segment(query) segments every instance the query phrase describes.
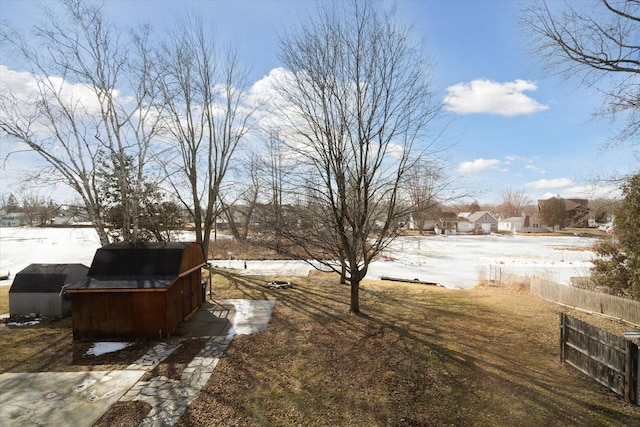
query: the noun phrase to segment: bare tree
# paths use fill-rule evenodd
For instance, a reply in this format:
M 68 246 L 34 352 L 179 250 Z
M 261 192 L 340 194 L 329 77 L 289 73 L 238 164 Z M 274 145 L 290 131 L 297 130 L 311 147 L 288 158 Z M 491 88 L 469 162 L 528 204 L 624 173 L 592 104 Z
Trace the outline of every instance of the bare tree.
M 559 196 L 544 200 L 539 200 L 539 213 L 542 223 L 550 227 L 555 231 L 556 227 L 560 230 L 564 225 L 567 218 L 566 204 L 564 199 Z
M 273 233 L 273 247 L 278 252 L 282 251 L 283 237 L 283 233 L 286 226 L 285 221 L 285 204 L 284 199 L 286 187 L 286 181 L 288 181 L 291 169 L 286 160 L 287 155 L 286 150 L 286 145 L 280 136 L 274 132 L 270 132 L 265 142 L 266 150 L 266 154 L 262 168 L 266 191 L 269 196 L 266 213 L 268 229 Z
M 522 216 L 526 209 L 532 202 L 531 198 L 523 190 L 515 190 L 511 188 L 508 188 L 502 191 L 502 203 L 500 207 L 504 216 L 507 217 L 511 217 Z
M 7 195 L 3 193 L 0 197 L 0 209 L 4 210 L 7 213 L 11 213 L 18 212 L 19 208 L 19 203 L 17 198 L 12 192 Z
M 25 194 L 22 198 L 22 211 L 28 216 L 30 224 L 33 225 L 43 226 L 49 224 L 52 219 L 60 209 L 51 199 L 47 199 L 37 194 Z
M 427 160 L 422 159 L 415 163 L 406 175 L 406 188 L 410 205 L 406 210 L 411 215 L 419 230 L 422 235 L 428 219 L 436 220 L 441 212 L 443 207 L 455 201 L 469 196 L 469 188 L 465 186 L 460 186 L 459 178 L 448 174 L 446 164 L 440 160 L 433 158 Z
M 35 90 L 25 95 L 24 87 L 8 88 L 0 94 L 0 128 L 4 134 L 23 144 L 46 161 L 49 166 L 48 173 L 39 176 L 70 186 L 82 198 L 90 219 L 103 244 L 109 243 L 104 216 L 105 210 L 100 192 L 101 184 L 97 166 L 101 163 L 118 177 L 117 185 L 121 195 L 123 214 L 127 219 L 123 227 L 124 240 L 137 240 L 139 196 L 136 192 L 150 156 L 150 144 L 155 134 L 157 121 L 156 107 L 153 102 L 153 89 L 152 60 L 149 56 L 147 33 L 145 29 L 135 34 L 118 29 L 105 18 L 102 8 L 94 3 L 75 0 L 62 1 L 63 18 L 48 9 L 46 23 L 33 29 L 32 38 L 28 39 L 11 27 L 3 26 L 2 43 L 14 48 L 29 67 L 28 78 Z M 134 182 L 127 180 L 126 169 L 131 166 L 135 169 Z
M 593 213 L 593 217 L 595 222 L 600 224 L 604 224 L 608 222 L 612 217 L 615 210 L 619 208 L 622 203 L 622 199 L 610 198 L 596 198 L 598 199 L 589 200 L 588 207 Z
M 582 82 L 589 85 L 601 84 L 605 75 L 609 88 L 603 89 L 605 96 L 605 105 L 601 113 L 617 116 L 626 114 L 628 124 L 618 137 L 637 145 L 639 139 L 635 137 L 640 131 L 640 0 L 600 0 L 592 3 L 563 3 L 564 8 L 553 2 L 535 2 L 526 12 L 523 18 L 523 22 L 534 36 L 532 46 L 551 71 L 559 71 L 571 76 L 578 75 L 582 76 Z
M 281 41 L 281 57 L 287 69 L 277 86 L 280 116 L 283 124 L 280 134 L 298 163 L 298 193 L 306 195 L 306 208 L 300 211 L 296 227 L 289 227 L 286 237 L 305 253 L 338 273 L 345 267 L 351 288 L 350 311 L 360 313 L 359 290 L 371 262 L 395 237 L 399 216 L 398 203 L 404 178 L 414 161 L 412 155 L 417 145 L 426 139 L 425 130 L 439 109 L 432 103 L 433 93 L 429 80 L 429 66 L 419 46 L 412 44 L 409 29 L 397 23 L 393 12 L 380 12 L 372 2 L 324 3 L 315 19 L 301 26 Z
M 236 189 L 236 198 L 228 202 L 224 200 L 220 200 L 224 215 L 226 218 L 232 235 L 236 240 L 243 241 L 247 240 L 249 230 L 258 206 L 258 200 L 263 188 L 262 180 L 261 160 L 256 153 L 250 153 L 247 158 L 240 162 L 240 166 L 239 175 L 243 177 L 245 182 L 236 182 L 232 184 Z
M 245 106 L 246 89 L 248 82 L 248 69 L 242 65 L 236 50 L 229 48 L 221 56 L 217 52 L 213 37 L 206 32 L 204 23 L 196 17 L 188 17 L 179 23 L 177 32 L 171 41 L 164 47 L 165 69 L 163 88 L 166 108 L 165 123 L 173 142 L 170 152 L 173 160 L 166 166 L 169 173 L 169 181 L 179 199 L 188 211 L 195 225 L 196 241 L 202 244 L 207 254 L 212 231 L 223 208 L 219 202 L 222 198 L 221 189 L 239 143 L 249 131 L 253 110 Z

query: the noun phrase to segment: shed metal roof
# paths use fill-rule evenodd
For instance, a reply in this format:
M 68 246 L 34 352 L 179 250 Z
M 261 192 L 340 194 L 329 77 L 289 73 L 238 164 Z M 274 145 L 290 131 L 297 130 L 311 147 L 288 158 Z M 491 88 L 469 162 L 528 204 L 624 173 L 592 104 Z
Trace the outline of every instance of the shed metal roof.
M 17 273 L 11 286 L 9 293 L 59 293 L 65 284 L 77 281 L 85 278 L 89 269 L 85 265 L 79 264 L 32 264 Z
M 147 242 L 143 243 L 115 243 L 103 246 L 97 250 L 88 275 L 92 277 L 109 276 L 177 276 L 180 272 L 180 267 L 184 250 L 193 243 L 183 242 L 153 243 Z
M 122 290 L 160 290 L 169 288 L 174 281 L 179 277 L 174 275 L 172 276 L 110 276 L 88 277 L 85 280 L 74 283 L 66 287 L 66 290 L 70 291 L 79 290 L 77 291 Z

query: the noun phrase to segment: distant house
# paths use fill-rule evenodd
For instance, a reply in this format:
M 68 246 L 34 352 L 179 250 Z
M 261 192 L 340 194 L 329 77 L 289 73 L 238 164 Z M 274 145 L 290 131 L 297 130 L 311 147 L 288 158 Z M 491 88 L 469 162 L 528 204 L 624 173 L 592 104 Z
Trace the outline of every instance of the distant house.
M 581 199 L 573 198 L 571 199 L 562 199 L 565 204 L 566 219 L 562 227 L 567 228 L 585 228 L 589 227 L 589 218 L 590 210 L 588 207 L 588 199 Z M 553 199 L 546 199 L 542 200 L 538 200 L 538 209 L 541 210 L 545 203 Z
M 438 234 L 456 234 L 457 228 L 457 215 L 453 212 L 449 211 L 444 208 L 439 207 L 433 208 L 432 208 L 422 212 L 418 212 L 414 214 L 409 214 L 408 220 L 402 225 L 411 230 L 432 231 Z
M 162 338 L 171 335 L 179 324 L 185 320 L 201 306 L 205 299 L 205 292 L 202 282 L 201 268 L 207 264 L 202 247 L 199 243 L 171 242 L 167 243 L 116 243 L 104 246 L 97 250 L 86 279 L 67 286 L 67 291 L 71 297 L 73 334 L 74 339 L 119 339 Z
M 14 212 L 8 213 L 0 214 L 0 227 L 17 227 L 27 225 L 31 222 L 30 221 L 28 215 L 24 213 L 20 212 Z
M 71 207 L 63 206 L 51 219 L 51 225 L 56 226 L 76 226 L 91 225 L 86 209 L 77 207 Z
M 573 228 L 585 228 L 589 227 L 589 222 L 590 208 L 588 208 L 588 200 L 584 199 L 565 199 L 565 204 L 567 215 L 566 227 Z
M 458 216 L 453 212 L 447 211 L 443 211 L 438 213 L 438 220 L 435 229 L 436 234 L 442 234 L 449 235 L 456 234 L 458 230 Z
M 528 215 L 524 215 L 526 216 L 514 217 L 499 220 L 498 225 L 498 231 L 502 231 L 516 233 L 533 233 L 545 231 L 545 229 L 541 226 L 540 221 L 536 218 L 532 218 Z
M 89 268 L 81 264 L 31 264 L 16 275 L 9 291 L 9 310 L 11 316 L 24 316 L 32 314 L 53 317 L 67 317 L 71 312 L 71 303 L 64 291 L 65 285 L 82 280 L 86 277 Z
M 468 233 L 487 234 L 497 231 L 498 221 L 489 211 L 478 211 L 465 217 L 458 217 L 458 231 L 462 233 Z

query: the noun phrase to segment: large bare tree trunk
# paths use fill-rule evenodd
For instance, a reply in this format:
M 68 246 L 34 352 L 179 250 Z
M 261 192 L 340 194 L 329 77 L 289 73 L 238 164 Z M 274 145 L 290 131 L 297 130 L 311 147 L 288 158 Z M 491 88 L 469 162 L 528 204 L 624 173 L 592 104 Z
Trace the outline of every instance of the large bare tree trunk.
M 433 92 L 429 80 L 429 65 L 418 46 L 411 44 L 409 29 L 396 21 L 393 12 L 382 11 L 374 3 L 354 1 L 322 4 L 317 18 L 294 31 L 282 42 L 282 60 L 289 71 L 281 73 L 274 102 L 282 124 L 279 133 L 296 159 L 296 173 L 292 173 L 292 187 L 307 196 L 307 207 L 299 212 L 299 226 L 286 228 L 286 238 L 305 251 L 303 257 L 311 257 L 349 279 L 351 288 L 350 311 L 360 313 L 359 287 L 371 261 L 383 250 L 396 235 L 400 212 L 401 187 L 408 171 L 415 162 L 414 151 L 416 143 L 419 152 L 427 150 L 430 145 L 424 142 L 423 133 L 439 109 L 438 104 L 432 102 Z

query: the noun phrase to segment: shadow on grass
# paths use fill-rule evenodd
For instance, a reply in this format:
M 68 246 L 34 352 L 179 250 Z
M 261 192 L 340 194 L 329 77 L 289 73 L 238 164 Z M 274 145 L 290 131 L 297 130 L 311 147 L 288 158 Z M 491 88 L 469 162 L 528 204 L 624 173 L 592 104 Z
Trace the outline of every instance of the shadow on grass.
M 512 304 L 523 304 L 523 316 L 516 310 L 503 310 L 504 303 L 477 302 L 478 291 L 454 291 L 437 288 L 398 285 L 364 284 L 361 290 L 362 315 L 349 314 L 349 286 L 337 285 L 337 276 L 318 274 L 293 280 L 296 287 L 285 290 L 267 290 L 264 285 L 270 278 L 238 276 L 228 273 L 217 291 L 222 298 L 277 299 L 269 329 L 250 336 L 236 337 L 206 388 L 181 419 L 180 425 L 201 424 L 208 413 L 207 424 L 224 423 L 230 425 L 288 425 L 297 423 L 319 425 L 522 425 L 583 425 L 632 424 L 640 419 L 640 412 L 558 362 L 553 352 L 557 337 L 550 329 L 541 338 L 532 338 L 538 330 L 555 328 L 555 313 L 527 311 L 525 295 L 498 295 Z

